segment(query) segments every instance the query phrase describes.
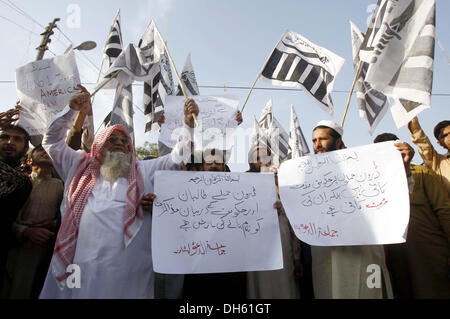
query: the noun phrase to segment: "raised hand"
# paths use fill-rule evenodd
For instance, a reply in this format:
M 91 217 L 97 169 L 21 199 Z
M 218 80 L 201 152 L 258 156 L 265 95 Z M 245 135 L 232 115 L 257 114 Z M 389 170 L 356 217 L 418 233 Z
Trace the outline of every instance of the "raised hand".
M 399 142 L 401 143 L 397 143 L 393 144 L 397 147 L 397 150 L 401 153 L 405 168 L 405 169 L 407 176 L 411 176 L 410 169 L 410 163 L 415 153 L 414 149 L 407 143 L 405 142 Z
M 199 113 L 199 109 L 196 103 L 193 99 L 187 99 L 185 102 L 184 106 L 184 110 L 185 120 L 186 125 L 191 126 L 189 127 L 194 127 L 194 115 L 197 117 Z
M 80 91 L 81 92 L 77 93 L 70 98 L 69 105 L 72 109 L 88 114 L 92 112 L 91 105 L 90 94 L 87 90 L 86 88 L 79 84 L 76 89 Z
M 238 125 L 239 125 L 243 122 L 242 113 L 238 110 L 237 109 L 236 120 Z
M 4 112 L 0 113 L 0 126 L 6 126 L 15 124 L 16 120 L 17 122 L 19 118 L 20 107 L 19 102 L 17 102 L 15 108 L 10 109 Z

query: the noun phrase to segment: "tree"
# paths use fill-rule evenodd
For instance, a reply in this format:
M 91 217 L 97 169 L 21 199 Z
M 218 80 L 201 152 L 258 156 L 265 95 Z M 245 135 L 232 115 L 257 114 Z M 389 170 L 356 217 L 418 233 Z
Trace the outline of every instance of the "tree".
M 135 149 L 136 157 L 138 160 L 142 160 L 149 156 L 156 157 L 158 157 L 158 144 L 156 143 L 150 143 L 146 141 L 143 146 L 136 147 Z

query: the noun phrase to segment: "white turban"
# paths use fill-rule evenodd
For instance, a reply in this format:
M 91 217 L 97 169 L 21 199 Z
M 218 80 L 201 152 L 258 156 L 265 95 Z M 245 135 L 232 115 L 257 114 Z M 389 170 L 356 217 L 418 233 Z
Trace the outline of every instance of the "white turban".
M 334 130 L 342 137 L 343 135 L 343 128 L 335 123 L 331 121 L 327 120 L 321 120 L 323 121 L 319 121 L 315 127 L 316 128 L 320 126 L 324 126 L 330 128 Z

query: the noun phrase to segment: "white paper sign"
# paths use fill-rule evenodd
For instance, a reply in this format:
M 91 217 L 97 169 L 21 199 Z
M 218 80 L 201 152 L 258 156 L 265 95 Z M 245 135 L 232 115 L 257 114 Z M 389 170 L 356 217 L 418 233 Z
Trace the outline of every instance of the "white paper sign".
M 185 274 L 269 270 L 281 269 L 283 265 L 280 234 L 277 212 L 273 207 L 276 197 L 276 193 L 273 174 L 205 172 L 158 171 L 155 175 L 155 190 L 156 198 L 153 205 L 152 236 L 152 250 L 154 270 L 160 273 Z
M 405 234 L 409 220 L 409 194 L 407 180 L 401 155 L 392 142 L 385 142 L 298 158 L 282 163 L 278 174 L 281 200 L 292 227 L 299 239 L 311 245 L 325 246 L 388 244 L 405 242 Z
M 19 124 L 31 135 L 43 135 L 53 115 L 59 113 L 68 103 L 71 96 L 76 93 L 75 88 L 77 84 L 80 84 L 80 79 L 73 51 L 70 51 L 67 55 L 59 56 L 49 59 L 32 62 L 21 67 L 16 70 L 16 84 L 18 97 L 23 108 L 20 113 L 19 120 Z
M 234 130 L 237 126 L 236 117 L 237 108 L 239 101 L 235 96 L 191 96 L 190 98 L 194 99 L 198 106 L 200 111 L 198 116 L 199 128 L 195 129 L 194 144 L 196 149 L 201 150 L 209 148 L 215 148 L 223 150 L 232 148 L 234 141 Z M 167 96 L 164 108 L 165 121 L 161 128 L 160 133 L 159 140 L 166 145 L 173 148 L 176 142 L 184 123 L 184 108 L 185 98 L 182 96 Z

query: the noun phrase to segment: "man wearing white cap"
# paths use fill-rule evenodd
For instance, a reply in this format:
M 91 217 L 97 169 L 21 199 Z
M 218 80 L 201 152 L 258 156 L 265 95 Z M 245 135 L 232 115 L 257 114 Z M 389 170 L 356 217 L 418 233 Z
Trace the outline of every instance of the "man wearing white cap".
M 331 121 L 327 120 L 319 121 L 313 131 L 313 142 L 314 152 L 317 154 L 336 150 L 346 148 L 342 140 L 343 132 L 343 128 L 335 123 Z
M 312 262 L 312 272 L 314 292 L 315 298 L 322 299 L 337 299 L 366 298 L 373 299 L 393 297 L 389 274 L 385 262 L 384 249 L 382 245 L 367 245 L 365 246 L 311 246 Z M 312 139 L 315 154 L 328 152 L 345 148 L 343 141 L 342 142 L 343 129 L 335 123 L 331 121 L 320 121 L 313 130 Z M 368 266 L 374 264 L 380 267 L 382 278 L 382 283 L 381 288 L 369 288 L 366 283 L 368 276 L 372 274 L 367 272 Z

